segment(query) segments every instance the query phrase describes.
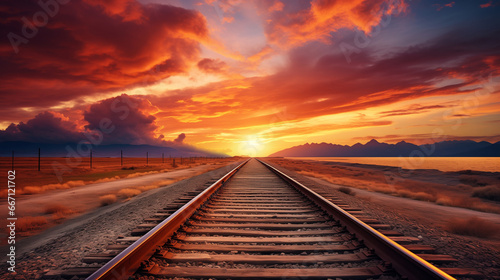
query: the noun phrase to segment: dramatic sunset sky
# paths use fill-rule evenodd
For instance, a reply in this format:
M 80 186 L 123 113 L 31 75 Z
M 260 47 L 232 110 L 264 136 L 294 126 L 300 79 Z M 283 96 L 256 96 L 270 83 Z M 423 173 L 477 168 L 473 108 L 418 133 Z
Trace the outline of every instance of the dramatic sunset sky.
M 433 0 L 315 0 L 311 1 L 165 0 L 57 0 L 42 0 L 47 11 L 34 1 L 7 0 L 0 3 L 0 15 L 2 39 L 0 45 L 0 141 L 23 141 L 43 143 L 65 143 L 78 141 L 97 129 L 104 118 L 116 125 L 114 133 L 105 134 L 103 144 L 119 143 L 165 145 L 184 143 L 208 150 L 235 155 L 264 156 L 282 149 L 308 142 L 327 142 L 341 144 L 365 143 L 371 139 L 392 143 L 404 140 L 418 144 L 445 140 L 462 139 L 500 141 L 500 1 L 490 0 L 451 1 Z M 117 112 L 125 103 L 130 109 L 126 115 Z

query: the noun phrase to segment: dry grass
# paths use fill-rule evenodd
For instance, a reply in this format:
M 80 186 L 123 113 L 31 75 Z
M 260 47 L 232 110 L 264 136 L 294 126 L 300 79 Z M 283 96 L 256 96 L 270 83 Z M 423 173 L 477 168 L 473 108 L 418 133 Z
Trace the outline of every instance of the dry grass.
M 500 187 L 479 187 L 488 182 L 495 184 L 495 178 L 484 177 L 473 172 L 459 175 L 460 179 L 460 183 L 455 186 L 438 183 L 419 181 L 418 179 L 404 178 L 403 180 L 386 176 L 383 170 L 375 170 L 366 168 L 308 162 L 298 160 L 284 159 L 269 159 L 277 164 L 301 174 L 318 178 L 334 184 L 347 187 L 367 190 L 411 199 L 436 203 L 441 205 L 465 208 L 486 212 L 496 213 L 500 213 L 500 206 L 486 202 L 478 198 L 471 197 L 474 191 L 474 196 L 493 200 L 500 201 Z M 465 181 L 470 184 L 464 184 Z
M 124 188 L 126 189 L 122 189 L 118 192 L 118 196 L 121 197 L 126 198 L 130 198 L 139 195 L 141 192 L 141 190 L 132 188 Z
M 17 220 L 16 225 L 16 230 L 20 232 L 27 232 L 37 230 L 41 228 L 48 223 L 48 220 L 44 217 L 40 216 L 34 217 L 29 216 L 25 217 L 22 217 Z
M 486 187 L 479 188 L 475 190 L 474 191 L 472 195 L 472 196 L 486 199 L 494 201 L 500 201 L 500 187 L 498 186 L 488 186 Z
M 65 206 L 61 204 L 50 204 L 45 206 L 44 211 L 45 214 L 64 213 L 69 213 L 73 212 L 72 210 Z
M 160 158 L 150 158 L 147 166 L 145 158 L 124 158 L 124 167 L 120 163 L 120 158 L 103 158 L 95 157 L 93 160 L 93 169 L 89 169 L 89 163 L 88 158 L 82 158 L 82 161 L 78 163 L 72 162 L 68 163 L 68 158 L 54 158 L 52 157 L 42 158 L 42 162 L 41 171 L 37 171 L 37 158 L 23 158 L 15 158 L 16 170 L 20 171 L 16 178 L 16 184 L 19 186 L 27 186 L 22 189 L 19 187 L 16 191 L 16 195 L 35 194 L 39 194 L 49 190 L 66 189 L 92 183 L 111 181 L 126 177 L 131 174 L 138 173 L 137 175 L 131 175 L 131 177 L 154 173 L 185 167 L 188 165 L 172 166 L 172 158 L 166 159 L 164 164 Z M 212 164 L 217 165 L 224 164 L 238 160 L 234 158 L 211 158 L 213 159 L 199 158 L 193 163 L 189 165 L 201 165 Z M 11 157 L 0 157 L 0 169 L 7 170 L 11 165 Z M 7 190 L 0 190 L 0 198 L 7 198 Z M 175 161 L 180 163 L 180 158 Z M 62 178 L 59 176 L 62 172 Z M 61 183 L 59 179 L 63 180 Z
M 342 186 L 343 187 L 339 187 L 338 190 L 339 191 L 346 194 L 354 196 L 356 194 L 352 189 L 348 187 Z
M 59 221 L 63 219 L 65 219 L 72 214 L 76 213 L 71 209 L 61 204 L 50 204 L 45 206 L 44 211 L 45 214 L 52 214 L 52 219 L 55 221 Z
M 448 231 L 456 234 L 465 235 L 483 238 L 489 238 L 496 235 L 500 232 L 500 226 L 496 224 L 477 217 L 472 217 L 465 219 L 457 218 L 450 220 L 447 224 L 445 228 Z
M 99 197 L 100 205 L 103 206 L 109 205 L 115 203 L 117 200 L 117 196 L 113 194 L 107 194 L 109 195 L 104 195 Z
M 36 194 L 45 192 L 49 190 L 63 189 L 67 189 L 85 185 L 85 182 L 81 180 L 77 180 L 79 181 L 69 181 L 65 183 L 61 184 L 51 184 L 40 186 L 27 186 L 22 189 L 22 190 L 18 191 L 18 194 Z
M 179 178 L 167 180 L 162 180 L 153 184 L 149 185 L 141 186 L 135 188 L 141 191 L 142 192 L 143 192 L 154 189 L 171 184 L 178 181 L 185 179 L 185 177 L 179 177 Z
M 43 191 L 41 187 L 33 186 L 27 186 L 22 189 L 21 194 L 37 194 L 42 192 Z
M 471 171 L 470 174 L 463 174 L 459 176 L 459 181 L 464 184 L 467 185 L 474 187 L 483 187 L 488 185 L 492 185 L 496 182 L 490 178 L 486 178 L 486 177 L 480 175 L 473 171 Z

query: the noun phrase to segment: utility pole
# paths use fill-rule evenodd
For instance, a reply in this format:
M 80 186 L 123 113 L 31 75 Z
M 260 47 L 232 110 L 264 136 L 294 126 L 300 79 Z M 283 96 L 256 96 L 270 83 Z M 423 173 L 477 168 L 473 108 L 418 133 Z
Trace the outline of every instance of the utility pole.
M 42 170 L 41 169 L 41 159 L 40 161 L 41 154 L 41 150 L 42 149 L 38 148 L 38 171 Z

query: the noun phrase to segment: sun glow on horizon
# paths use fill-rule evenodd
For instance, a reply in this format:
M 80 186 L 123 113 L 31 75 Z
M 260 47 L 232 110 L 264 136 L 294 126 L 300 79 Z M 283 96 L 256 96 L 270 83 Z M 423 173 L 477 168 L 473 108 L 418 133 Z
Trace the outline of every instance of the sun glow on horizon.
M 253 157 L 257 156 L 261 156 L 262 151 L 265 147 L 263 142 L 259 137 L 253 136 L 246 136 L 245 140 L 240 141 L 237 150 L 235 154 L 241 155 L 245 155 Z

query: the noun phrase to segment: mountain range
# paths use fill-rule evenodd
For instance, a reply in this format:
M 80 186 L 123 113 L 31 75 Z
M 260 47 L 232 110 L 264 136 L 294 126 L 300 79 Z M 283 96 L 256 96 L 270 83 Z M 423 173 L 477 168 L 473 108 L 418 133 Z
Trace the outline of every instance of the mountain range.
M 374 139 L 365 144 L 357 143 L 351 146 L 326 143 L 308 143 L 278 151 L 268 156 L 273 157 L 397 157 L 401 156 L 406 157 L 420 157 L 424 156 L 429 157 L 500 157 L 500 142 L 490 143 L 485 141 L 477 142 L 470 140 L 457 140 L 437 142 L 432 144 L 417 145 L 403 141 L 396 144 L 381 143 Z
M 123 151 L 123 157 L 146 157 L 146 152 L 150 158 L 161 158 L 162 154 L 166 157 L 193 157 L 197 156 L 220 157 L 227 157 L 227 155 L 205 151 L 185 144 L 168 147 L 164 146 L 142 145 L 116 144 L 112 145 L 92 145 L 92 153 L 94 157 L 120 157 L 120 152 Z M 23 142 L 0 142 L 0 157 L 10 157 L 14 150 L 15 156 L 26 157 L 33 157 L 38 155 L 38 150 L 40 147 L 42 157 L 73 157 L 78 156 L 85 157 L 91 154 L 86 145 L 79 145 L 76 143 L 54 144 Z

